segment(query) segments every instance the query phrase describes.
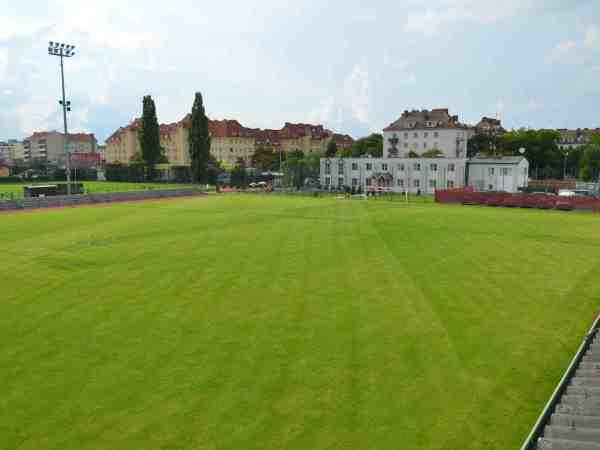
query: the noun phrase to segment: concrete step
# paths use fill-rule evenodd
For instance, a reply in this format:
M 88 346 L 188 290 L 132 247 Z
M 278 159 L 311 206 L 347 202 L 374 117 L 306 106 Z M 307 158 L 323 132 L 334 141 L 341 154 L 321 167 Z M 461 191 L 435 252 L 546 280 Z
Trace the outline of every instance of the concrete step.
M 572 441 L 561 439 L 548 438 L 544 437 L 539 439 L 537 445 L 537 450 L 600 450 L 600 444 L 576 441 Z
M 595 402 L 591 398 L 578 400 L 572 399 L 561 399 L 561 402 L 556 406 L 555 413 L 567 415 L 590 416 L 600 417 L 600 408 L 597 396 Z M 576 396 L 568 396 L 572 398 Z
M 575 372 L 575 376 L 588 377 L 596 377 L 600 378 L 600 369 L 591 368 L 583 368 L 579 367 Z
M 551 415 L 550 424 L 554 426 L 560 426 L 573 428 L 577 428 L 600 429 L 600 416 L 569 415 L 565 414 L 555 414 Z
M 598 353 L 593 353 L 587 352 L 583 357 L 582 361 L 585 362 L 599 362 L 600 364 L 600 354 Z
M 570 427 L 554 426 L 547 426 L 544 431 L 544 437 L 549 438 L 562 439 L 571 441 L 590 442 L 600 444 L 600 430 L 584 428 L 574 429 Z
M 600 378 L 594 377 L 587 377 L 575 376 L 571 381 L 571 385 L 576 386 L 600 387 Z
M 573 395 L 581 395 L 589 397 L 596 397 L 596 396 L 600 397 L 600 387 L 576 386 L 569 385 L 566 390 L 566 394 Z
M 594 396 L 589 396 L 581 394 L 565 394 L 560 398 L 560 403 L 566 405 L 579 405 L 584 404 L 587 406 L 597 406 L 600 415 L 600 397 Z
M 600 370 L 600 362 L 597 363 L 593 362 L 589 362 L 583 361 L 579 364 L 578 369 L 596 369 Z

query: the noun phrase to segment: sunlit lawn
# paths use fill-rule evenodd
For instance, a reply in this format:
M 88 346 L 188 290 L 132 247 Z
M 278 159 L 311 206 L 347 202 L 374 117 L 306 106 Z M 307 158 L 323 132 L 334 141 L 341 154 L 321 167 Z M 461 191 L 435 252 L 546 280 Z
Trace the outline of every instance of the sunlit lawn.
M 433 204 L 234 194 L 201 198 L 0 214 L 2 243 L 0 283 L 0 448 L 5 449 L 415 449 L 509 449 L 518 447 L 530 429 L 600 307 L 600 217 L 596 215 L 483 207 L 441 206 Z

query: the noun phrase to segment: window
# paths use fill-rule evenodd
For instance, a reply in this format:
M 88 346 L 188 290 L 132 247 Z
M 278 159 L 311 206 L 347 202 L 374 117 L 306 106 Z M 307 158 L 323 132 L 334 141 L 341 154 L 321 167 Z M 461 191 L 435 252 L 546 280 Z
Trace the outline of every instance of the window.
M 454 182 L 455 181 L 449 180 L 447 182 L 447 187 L 450 188 L 454 188 Z
M 436 188 L 436 180 L 429 180 L 429 187 L 432 188 Z
M 358 179 L 356 178 L 352 178 L 352 186 L 357 186 L 358 184 Z
M 503 168 L 503 176 L 507 176 L 512 175 L 512 169 L 510 168 Z
M 434 148 L 439 149 L 439 144 L 438 142 L 434 142 Z
M 407 132 L 404 133 L 404 138 L 408 138 L 409 137 L 409 133 Z
M 408 148 L 408 142 L 404 142 L 404 148 Z
M 404 187 L 404 180 L 402 179 L 398 179 L 397 181 L 397 185 L 400 187 Z
M 338 175 L 343 175 L 344 173 L 344 165 L 343 161 L 339 161 L 338 166 Z
M 331 180 L 330 177 L 325 177 L 325 185 L 328 186 L 331 184 Z
M 381 168 L 382 171 L 387 171 L 388 169 L 388 164 L 384 163 L 382 163 Z
M 413 167 L 413 168 L 415 171 L 419 171 L 421 170 L 421 166 L 420 163 L 415 163 Z
M 398 170 L 400 171 L 404 171 L 405 169 L 405 167 L 403 163 L 399 163 L 401 164 L 398 164 Z
M 327 161 L 325 165 L 325 174 L 331 174 L 331 165 L 329 161 Z
M 343 186 L 344 184 L 344 178 L 342 177 L 338 177 L 338 186 Z
M 371 171 L 372 169 L 372 165 L 371 163 L 367 163 L 366 165 L 366 169 L 367 171 Z
M 495 172 L 494 168 L 492 167 L 493 168 L 488 168 L 488 174 L 489 176 L 493 176 Z
M 371 180 L 372 179 L 368 178 L 366 180 L 366 186 L 371 186 Z
M 424 138 L 427 138 L 428 136 L 428 132 L 424 132 Z
M 353 164 L 352 162 L 352 170 L 354 170 L 354 171 L 358 170 L 358 164 L 354 162 Z
M 426 142 L 423 143 L 423 147 L 425 150 L 428 146 L 428 143 Z
M 414 138 L 418 138 L 418 132 L 414 132 L 413 136 Z
M 448 171 L 450 172 L 454 172 L 455 170 L 455 164 L 452 163 L 448 165 Z
M 434 138 L 438 138 L 439 137 L 439 133 L 437 132 L 438 131 L 434 132 Z
M 413 181 L 413 185 L 415 188 L 419 188 L 420 186 L 420 180 L 415 180 Z
M 430 170 L 434 172 L 437 171 L 438 165 L 436 164 L 430 164 Z

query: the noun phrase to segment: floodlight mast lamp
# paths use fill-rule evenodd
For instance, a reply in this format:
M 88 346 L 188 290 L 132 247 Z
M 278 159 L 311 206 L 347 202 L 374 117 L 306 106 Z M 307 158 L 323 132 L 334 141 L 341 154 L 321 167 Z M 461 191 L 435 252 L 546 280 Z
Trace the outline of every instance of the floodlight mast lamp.
M 60 57 L 61 80 L 62 96 L 62 101 L 58 102 L 62 105 L 63 111 L 64 133 L 64 146 L 66 161 L 67 195 L 71 195 L 71 168 L 70 153 L 68 145 L 67 111 L 70 111 L 70 101 L 66 101 L 65 92 L 64 69 L 64 65 L 63 61 L 65 57 L 69 58 L 74 56 L 75 54 L 74 50 L 75 46 L 57 42 L 49 41 L 48 51 L 49 55 Z

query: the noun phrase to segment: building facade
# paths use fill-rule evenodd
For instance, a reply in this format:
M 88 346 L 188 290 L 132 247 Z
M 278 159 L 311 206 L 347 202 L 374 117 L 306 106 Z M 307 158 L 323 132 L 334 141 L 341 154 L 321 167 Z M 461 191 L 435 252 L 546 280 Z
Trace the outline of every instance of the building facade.
M 450 158 L 467 158 L 467 142 L 470 136 L 474 134 L 474 130 L 470 127 L 459 122 L 458 116 L 449 114 L 448 109 L 441 109 L 404 111 L 401 117 L 383 130 L 383 158 L 406 158 L 410 156 L 421 156 L 433 150 L 440 150 L 440 156 Z
M 500 119 L 486 117 L 484 116 L 475 126 L 475 134 L 482 135 L 490 137 L 500 137 L 506 133 L 506 130 L 502 126 Z
M 417 193 L 434 193 L 436 189 L 448 189 L 465 187 L 466 160 L 462 158 L 321 158 L 320 165 L 320 185 L 326 189 L 342 189 L 346 187 L 365 190 L 381 188 L 398 193 L 404 192 Z
M 576 149 L 591 142 L 591 139 L 594 134 L 600 134 L 600 128 L 592 129 L 584 128 L 582 129 L 558 129 L 559 137 L 557 144 L 561 150 L 565 150 Z
M 475 157 L 470 159 L 468 163 L 468 185 L 473 187 L 479 191 L 491 191 L 518 192 L 519 188 L 528 186 L 529 172 L 529 164 L 527 159 L 521 156 L 516 157 Z
M 35 132 L 23 141 L 24 161 L 36 160 L 45 161 L 63 166 L 66 162 L 65 139 L 64 134 L 56 131 L 50 132 Z M 75 134 L 69 134 L 67 140 L 67 147 L 69 152 L 73 153 L 77 152 L 82 153 L 96 153 L 97 142 L 94 134 L 77 133 Z
M 287 152 L 300 151 L 306 154 L 316 152 L 324 152 L 331 139 L 335 139 L 338 147 L 346 148 L 352 145 L 353 139 L 347 135 L 335 134 L 320 125 L 286 123 L 282 130 L 271 130 L 251 129 L 243 126 L 236 120 L 209 120 L 209 132 L 211 139 L 210 153 L 215 159 L 229 166 L 236 166 L 242 159 L 247 166 L 251 165 L 254 152 L 258 146 L 265 146 L 277 151 Z M 190 166 L 189 147 L 189 129 L 191 125 L 191 118 L 188 114 L 184 119 L 176 123 L 160 125 L 161 145 L 171 166 Z M 141 152 L 138 136 L 141 124 L 140 119 L 136 119 L 130 125 L 118 129 L 106 141 L 105 159 L 108 164 L 120 163 L 128 164 L 136 154 Z
M 12 139 L 5 142 L 0 142 L 0 160 L 2 160 L 8 164 L 13 164 L 18 161 L 24 161 L 24 147 L 23 142 L 16 140 Z
M 522 187 L 528 187 L 529 163 L 524 157 L 512 157 L 490 158 L 475 157 L 468 160 L 463 158 L 322 158 L 320 164 L 320 183 L 322 188 L 340 190 L 353 187 L 365 191 L 372 189 L 383 188 L 387 191 L 399 193 L 407 192 L 412 193 L 432 194 L 437 190 L 459 188 L 470 186 L 479 191 L 494 191 L 517 192 Z

